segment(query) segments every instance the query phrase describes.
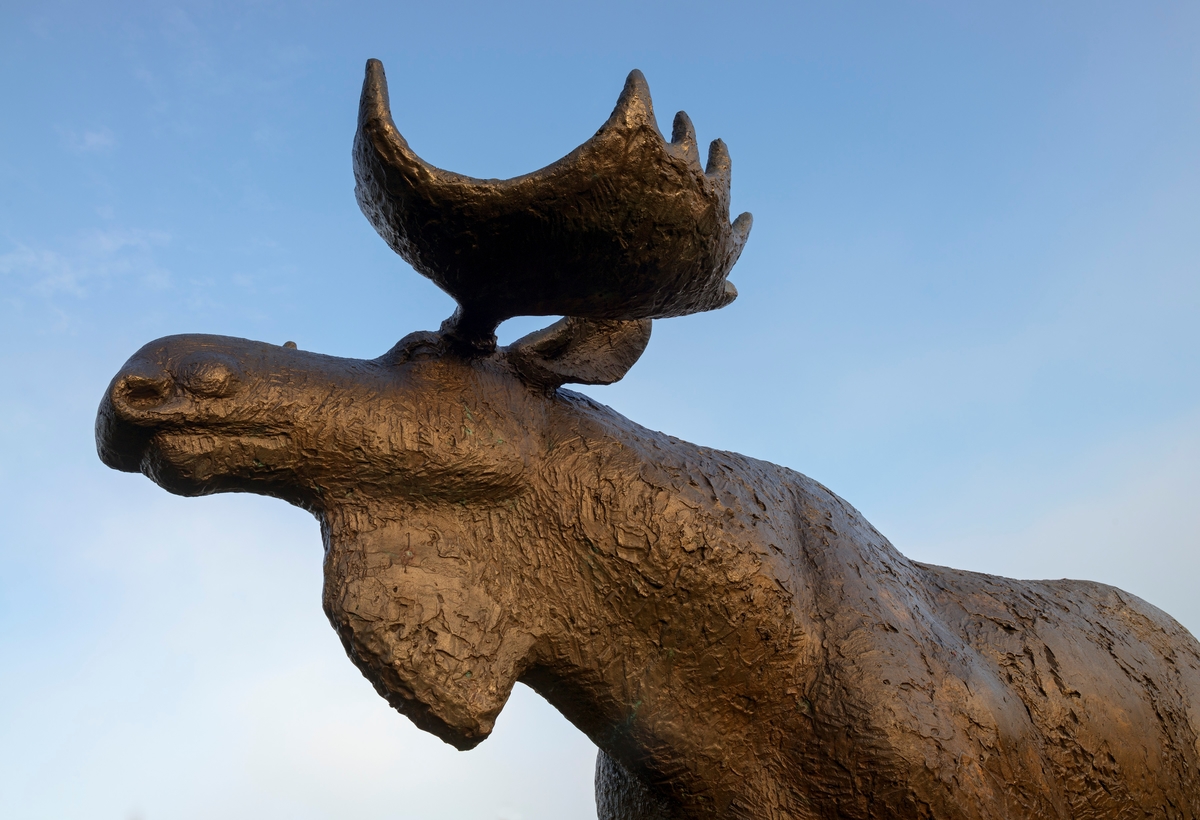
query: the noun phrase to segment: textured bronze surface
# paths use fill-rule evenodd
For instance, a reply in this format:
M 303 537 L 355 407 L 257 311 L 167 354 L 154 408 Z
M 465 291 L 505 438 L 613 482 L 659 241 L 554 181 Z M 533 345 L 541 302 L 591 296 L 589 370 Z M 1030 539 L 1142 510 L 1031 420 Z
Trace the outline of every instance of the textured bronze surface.
M 850 505 L 813 480 L 779 466 L 690 444 L 644 428 L 560 384 L 615 382 L 633 365 L 649 339 L 650 317 L 718 306 L 704 294 L 728 273 L 725 255 L 683 273 L 649 265 L 648 295 L 610 293 L 639 281 L 623 264 L 638 248 L 613 251 L 613 273 L 580 267 L 592 283 L 574 283 L 551 296 L 503 286 L 508 268 L 486 283 L 486 253 L 460 269 L 444 268 L 453 233 L 438 233 L 419 249 L 429 216 L 405 217 L 406 200 L 388 184 L 380 231 L 482 320 L 541 310 L 568 290 L 582 312 L 504 348 L 462 344 L 462 325 L 411 334 L 377 360 L 353 360 L 228 337 L 186 335 L 152 341 L 126 363 L 103 398 L 97 420 L 97 448 L 106 465 L 145 474 L 174 494 L 249 491 L 288 500 L 319 518 L 325 545 L 324 609 L 351 657 L 381 695 L 418 725 L 463 750 L 482 742 L 518 679 L 533 687 L 598 744 L 597 805 L 605 820 L 708 818 L 971 818 L 1196 818 L 1200 813 L 1200 645 L 1168 615 L 1116 588 L 1081 581 L 1019 581 L 920 564 L 903 557 Z M 571 243 L 550 231 L 503 239 L 495 226 L 474 226 L 465 194 L 442 203 L 445 220 L 507 261 L 559 241 L 547 258 L 562 259 Z M 661 189 L 622 183 L 609 208 L 657 219 Z M 378 127 L 378 67 L 369 66 L 355 163 L 364 164 L 364 131 Z M 578 231 L 655 233 L 593 210 Z M 695 261 L 709 235 L 665 232 L 682 257 Z M 502 185 L 467 180 L 462 190 L 498 190 L 490 214 L 507 208 Z M 610 238 L 580 240 L 597 260 L 621 243 Z M 547 269 L 526 275 L 551 283 L 574 272 Z M 560 165 L 523 179 L 535 186 Z M 520 194 L 540 208 L 536 187 Z M 547 181 L 550 199 L 567 190 Z M 433 190 L 446 181 L 429 171 Z
M 541 170 L 509 180 L 478 180 L 429 166 L 412 151 L 392 121 L 382 64 L 368 61 L 353 152 L 357 199 L 368 220 L 399 255 L 457 300 L 462 310 L 457 326 L 467 335 L 489 337 L 499 321 L 519 315 L 562 315 L 608 319 L 663 318 L 723 307 L 736 297 L 736 289 L 725 279 L 740 253 L 752 226 L 749 213 L 729 223 L 730 158 L 720 139 L 711 144 L 705 169 L 700 164 L 694 128 L 684 111 L 676 114 L 671 143 L 665 142 L 655 120 L 648 88 L 640 71 L 631 72 L 613 114 L 595 136 L 561 160 Z

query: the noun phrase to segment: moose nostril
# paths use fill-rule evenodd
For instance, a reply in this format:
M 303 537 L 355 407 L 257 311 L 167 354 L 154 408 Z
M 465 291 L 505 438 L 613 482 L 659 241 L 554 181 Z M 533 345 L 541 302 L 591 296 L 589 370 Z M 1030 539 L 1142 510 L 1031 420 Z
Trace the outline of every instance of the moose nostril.
M 123 403 L 138 409 L 144 409 L 159 405 L 169 398 L 171 386 L 167 378 L 149 376 L 138 374 L 129 374 L 120 380 L 115 391 L 115 397 Z

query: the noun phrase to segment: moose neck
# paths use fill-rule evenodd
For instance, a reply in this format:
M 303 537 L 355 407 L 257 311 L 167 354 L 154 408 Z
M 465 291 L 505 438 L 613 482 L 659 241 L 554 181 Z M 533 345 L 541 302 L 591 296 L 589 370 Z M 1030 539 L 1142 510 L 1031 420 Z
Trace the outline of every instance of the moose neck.
M 537 585 L 528 596 L 546 623 L 534 661 L 520 678 L 545 697 L 605 751 L 660 792 L 699 811 L 755 802 L 747 792 L 769 792 L 777 749 L 757 748 L 750 728 L 765 721 L 784 727 L 797 720 L 796 701 L 805 677 L 815 675 L 813 629 L 806 629 L 797 604 L 805 598 L 790 559 L 777 550 L 795 506 L 779 480 L 754 482 L 752 473 L 780 468 L 703 448 L 645 429 L 583 397 L 560 390 L 551 419 L 551 434 L 536 485 L 510 520 L 515 545 L 536 543 Z M 757 690 L 744 682 L 782 666 L 798 687 L 769 702 L 755 702 L 731 693 Z M 764 497 L 764 488 L 778 488 L 778 497 Z

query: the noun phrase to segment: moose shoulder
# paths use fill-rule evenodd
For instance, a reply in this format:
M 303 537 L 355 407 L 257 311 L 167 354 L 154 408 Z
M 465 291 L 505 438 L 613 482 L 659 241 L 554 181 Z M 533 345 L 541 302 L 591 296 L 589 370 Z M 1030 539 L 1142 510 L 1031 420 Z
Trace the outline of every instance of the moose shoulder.
M 1116 588 L 1076 581 L 1018 581 L 920 564 L 903 557 L 853 508 L 812 479 L 773 464 L 697 446 L 646 429 L 562 385 L 612 383 L 633 366 L 649 341 L 652 320 L 722 307 L 737 296 L 727 279 L 750 229 L 749 214 L 729 221 L 730 156 L 716 140 L 702 169 L 690 120 L 678 114 L 670 143 L 658 131 L 642 75 L 631 74 L 614 113 L 594 137 L 558 163 L 514 180 L 475 180 L 431 167 L 411 151 L 392 121 L 381 65 L 368 63 L 354 153 L 359 205 L 388 244 L 458 301 L 458 311 L 436 332 L 412 333 L 377 360 L 343 359 L 224 336 L 174 336 L 145 345 L 117 374 L 100 404 L 96 432 L 99 455 L 112 468 L 141 473 L 183 496 L 236 490 L 278 497 L 313 512 L 325 542 L 324 608 L 352 660 L 383 697 L 421 728 L 464 750 L 485 740 L 518 679 L 540 693 L 597 744 L 596 803 L 603 820 L 943 820 L 1200 818 L 1200 645 L 1170 617 Z M 564 315 L 564 319 L 507 347 L 496 347 L 497 323 L 515 315 Z

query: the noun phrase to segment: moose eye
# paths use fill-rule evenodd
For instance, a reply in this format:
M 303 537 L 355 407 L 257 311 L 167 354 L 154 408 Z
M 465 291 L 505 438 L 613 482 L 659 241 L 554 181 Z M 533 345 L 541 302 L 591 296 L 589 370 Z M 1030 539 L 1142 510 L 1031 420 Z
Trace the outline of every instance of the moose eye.
M 181 362 L 176 369 L 178 381 L 186 390 L 195 395 L 208 398 L 219 398 L 231 395 L 236 389 L 242 378 L 241 370 L 235 361 L 229 357 L 219 354 L 206 354 L 189 357 Z

